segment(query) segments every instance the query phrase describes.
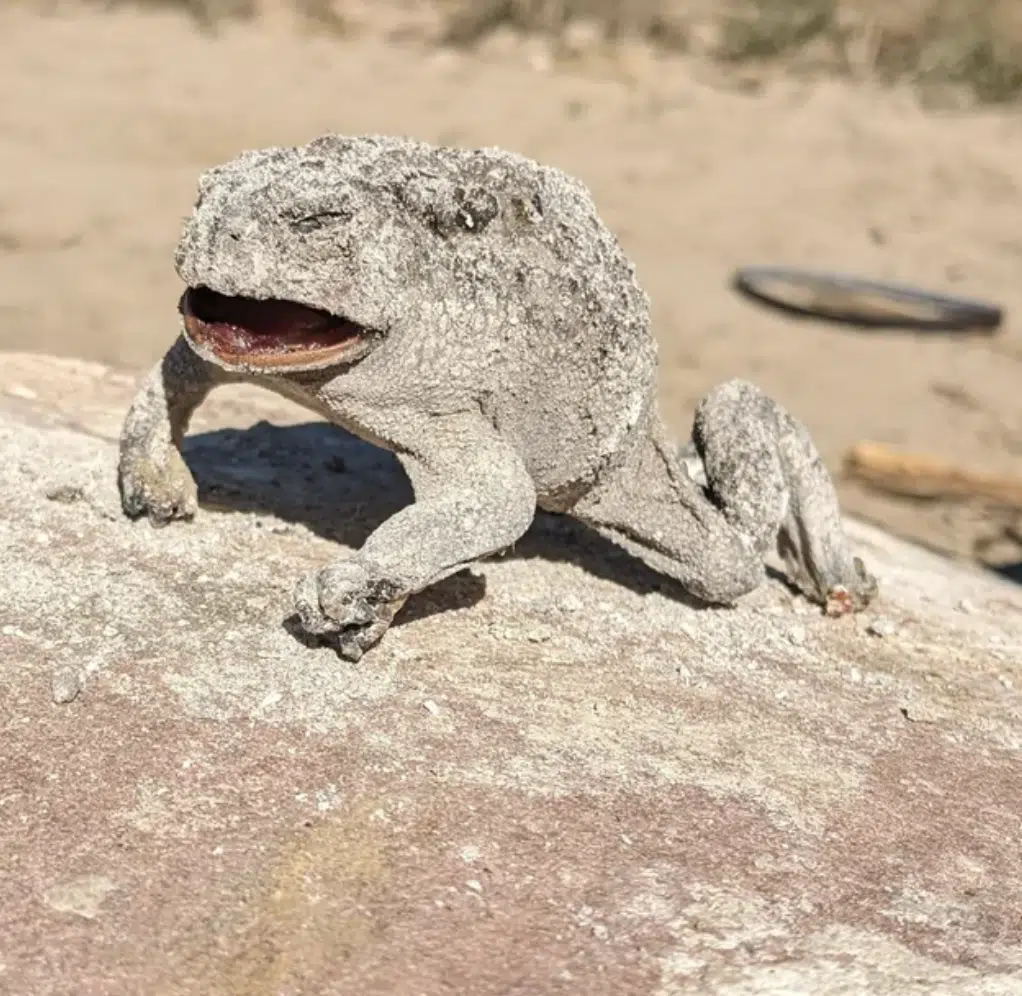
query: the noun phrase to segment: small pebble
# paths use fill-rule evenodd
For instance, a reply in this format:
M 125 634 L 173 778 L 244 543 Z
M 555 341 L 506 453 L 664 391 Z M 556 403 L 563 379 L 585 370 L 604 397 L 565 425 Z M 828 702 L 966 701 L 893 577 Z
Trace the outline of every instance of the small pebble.
M 966 614 L 973 614 L 976 610 L 975 604 L 968 599 L 963 599 L 958 602 L 957 606 L 958 610 Z
M 424 708 L 433 716 L 438 716 L 440 712 L 440 708 L 436 702 L 432 700 L 425 700 L 423 704 Z
M 474 879 L 466 882 L 466 887 L 472 891 L 477 893 L 481 893 L 483 891 L 483 887 L 480 881 Z
M 59 669 L 54 673 L 52 683 L 52 697 L 54 702 L 58 704 L 66 704 L 72 702 L 80 693 L 82 688 L 80 675 L 76 669 L 69 667 Z
M 553 56 L 547 51 L 538 49 L 528 54 L 528 63 L 533 72 L 540 74 L 545 74 L 550 72 L 553 67 Z
M 893 635 L 898 629 L 892 621 L 884 617 L 880 617 L 870 622 L 866 629 L 868 633 L 879 638 L 884 638 Z
M 46 498 L 51 501 L 64 504 L 72 504 L 82 501 L 85 497 L 85 491 L 81 486 L 70 484 L 59 484 L 48 489 L 45 493 Z
M 794 626 L 787 632 L 788 639 L 793 645 L 798 646 L 804 645 L 806 638 L 806 629 L 802 626 Z
M 901 706 L 900 710 L 905 719 L 914 723 L 937 723 L 946 717 L 943 710 L 931 703 L 924 701 L 908 702 Z

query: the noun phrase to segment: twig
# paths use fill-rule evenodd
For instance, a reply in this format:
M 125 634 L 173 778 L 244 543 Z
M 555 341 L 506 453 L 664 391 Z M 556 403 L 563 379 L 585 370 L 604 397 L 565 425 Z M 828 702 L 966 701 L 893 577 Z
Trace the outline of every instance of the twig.
M 1022 510 L 1022 477 L 981 472 L 955 465 L 930 455 L 897 452 L 881 444 L 870 442 L 861 442 L 854 446 L 845 457 L 844 470 L 846 476 L 859 480 L 878 490 L 894 494 L 913 497 L 985 501 L 992 504 Z

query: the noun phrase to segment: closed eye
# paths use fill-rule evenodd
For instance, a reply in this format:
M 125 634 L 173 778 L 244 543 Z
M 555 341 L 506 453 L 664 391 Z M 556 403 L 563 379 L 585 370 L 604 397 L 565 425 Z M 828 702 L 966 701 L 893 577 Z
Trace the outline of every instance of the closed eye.
M 294 219 L 289 220 L 289 224 L 296 230 L 303 233 L 309 233 L 323 228 L 333 224 L 349 222 L 352 216 L 347 212 L 339 211 L 322 211 L 303 215 Z

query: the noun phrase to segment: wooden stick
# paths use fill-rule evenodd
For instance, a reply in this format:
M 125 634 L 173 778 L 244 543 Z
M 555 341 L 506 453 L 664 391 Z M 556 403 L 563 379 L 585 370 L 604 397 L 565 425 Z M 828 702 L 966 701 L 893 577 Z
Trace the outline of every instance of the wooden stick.
M 899 453 L 879 443 L 861 442 L 854 446 L 845 457 L 844 472 L 847 476 L 861 481 L 876 489 L 904 496 L 931 498 L 974 499 L 1022 510 L 1022 477 L 987 473 L 966 469 L 926 454 Z

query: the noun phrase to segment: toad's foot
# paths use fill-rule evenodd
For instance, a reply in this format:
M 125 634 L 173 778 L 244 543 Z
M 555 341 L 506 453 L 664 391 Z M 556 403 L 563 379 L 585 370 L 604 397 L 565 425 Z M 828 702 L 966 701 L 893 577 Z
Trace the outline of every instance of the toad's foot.
M 825 611 L 828 616 L 835 617 L 862 611 L 876 598 L 879 588 L 878 580 L 868 572 L 862 560 L 858 557 L 854 557 L 852 563 L 855 577 L 850 585 L 838 584 L 833 586 L 826 592 Z M 793 573 L 791 561 L 788 564 L 789 572 Z M 813 597 L 811 588 L 808 597 Z
M 406 600 L 407 595 L 399 595 L 393 583 L 375 577 L 361 564 L 354 560 L 339 561 L 303 578 L 297 585 L 294 596 L 295 608 L 306 632 L 315 636 L 329 638 L 341 657 L 356 663 L 365 652 L 379 641 Z
M 132 518 L 147 516 L 153 526 L 162 526 L 175 519 L 190 519 L 194 517 L 198 504 L 196 483 L 179 451 L 174 447 L 166 446 L 158 459 L 148 455 L 140 456 L 130 453 L 123 455 L 118 468 L 118 481 L 123 510 Z

